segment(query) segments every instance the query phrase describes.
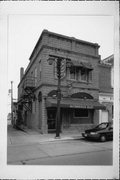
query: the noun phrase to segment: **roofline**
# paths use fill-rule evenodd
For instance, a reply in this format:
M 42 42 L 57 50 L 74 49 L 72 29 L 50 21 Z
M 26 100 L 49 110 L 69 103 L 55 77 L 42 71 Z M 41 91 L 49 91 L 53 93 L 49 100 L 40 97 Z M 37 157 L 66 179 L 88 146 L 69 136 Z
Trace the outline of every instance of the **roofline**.
M 35 50 L 39 44 L 42 38 L 43 34 L 47 34 L 55 36 L 58 36 L 62 38 L 67 39 L 74 41 L 77 41 L 81 43 L 86 44 L 99 48 L 100 46 L 96 43 L 94 43 L 82 40 L 74 38 L 75 37 L 71 37 L 64 35 L 52 32 L 45 29 L 46 30 L 43 30 L 34 48 L 31 54 L 29 59 L 31 59 L 33 55 Z
M 114 54 L 111 55 L 107 57 L 102 60 L 103 61 L 113 58 L 114 58 Z
M 101 62 L 97 65 L 103 67 L 111 68 L 113 66 L 110 64 L 106 64 Z

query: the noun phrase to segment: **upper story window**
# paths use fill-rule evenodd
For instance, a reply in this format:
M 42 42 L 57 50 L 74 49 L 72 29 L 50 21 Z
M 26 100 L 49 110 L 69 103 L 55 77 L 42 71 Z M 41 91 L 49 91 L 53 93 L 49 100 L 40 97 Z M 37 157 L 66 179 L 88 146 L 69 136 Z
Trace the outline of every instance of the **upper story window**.
M 111 71 L 111 86 L 113 89 L 114 85 L 114 70 L 112 66 Z
M 71 71 L 70 69 L 70 79 L 71 79 L 75 80 L 76 78 L 76 68 L 74 66 Z
M 37 68 L 35 68 L 35 74 L 34 72 L 35 82 L 35 87 L 37 84 Z
M 41 80 L 42 69 L 41 65 L 41 61 L 39 61 L 39 79 Z
M 92 71 L 89 71 L 85 68 L 80 68 L 73 66 L 75 67 L 70 68 L 72 69 L 67 68 L 67 79 L 69 79 L 77 81 L 87 82 L 91 82 L 92 80 Z
M 85 83 L 88 79 L 88 73 L 87 69 L 81 69 L 80 74 L 81 81 L 85 81 Z

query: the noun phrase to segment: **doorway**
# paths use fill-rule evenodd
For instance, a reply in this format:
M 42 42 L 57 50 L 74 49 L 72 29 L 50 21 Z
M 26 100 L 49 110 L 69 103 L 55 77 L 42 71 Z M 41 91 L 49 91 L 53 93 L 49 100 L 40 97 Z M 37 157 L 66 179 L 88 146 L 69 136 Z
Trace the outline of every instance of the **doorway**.
M 102 124 L 104 122 L 108 122 L 108 111 L 102 110 L 101 119 Z
M 55 132 L 56 128 L 56 109 L 48 109 L 47 114 L 47 120 L 48 128 L 48 132 Z

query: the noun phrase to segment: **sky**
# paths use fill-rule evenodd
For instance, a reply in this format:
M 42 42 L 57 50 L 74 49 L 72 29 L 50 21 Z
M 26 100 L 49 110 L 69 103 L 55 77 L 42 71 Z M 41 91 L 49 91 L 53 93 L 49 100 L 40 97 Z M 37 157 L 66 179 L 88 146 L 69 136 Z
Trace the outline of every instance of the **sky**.
M 7 64 L 8 82 L 8 89 L 12 88 L 11 87 L 11 81 L 13 81 L 13 98 L 17 100 L 17 87 L 20 81 L 20 67 L 26 68 L 29 62 L 29 58 L 41 34 L 44 29 L 46 29 L 53 32 L 83 40 L 99 44 L 100 46 L 99 51 L 99 55 L 101 55 L 101 60 L 109 56 L 114 53 L 114 17 L 110 15 L 93 15 L 95 14 L 90 15 L 84 14 L 86 15 L 78 14 L 48 14 L 50 15 L 44 14 L 41 15 L 37 14 L 9 14 L 8 19 L 7 25 L 8 41 L 8 60 Z M 10 94 L 8 98 L 10 101 Z M 10 107 L 10 102 L 9 105 Z
M 38 40 L 41 33 L 44 29 L 61 34 L 87 41 L 94 42 L 92 43 L 97 43 L 100 45 L 99 54 L 101 55 L 101 59 L 103 59 L 112 54 L 113 54 L 114 50 L 114 24 L 113 17 L 111 16 L 47 16 L 33 15 L 35 16 L 29 15 L 13 15 L 9 16 L 9 24 L 8 35 L 9 33 L 8 42 L 8 82 L 13 81 L 14 90 L 14 94 L 15 98 L 17 98 L 17 94 L 16 89 L 20 79 L 20 67 L 24 67 L 26 69 L 27 66 L 29 62 L 29 58 Z

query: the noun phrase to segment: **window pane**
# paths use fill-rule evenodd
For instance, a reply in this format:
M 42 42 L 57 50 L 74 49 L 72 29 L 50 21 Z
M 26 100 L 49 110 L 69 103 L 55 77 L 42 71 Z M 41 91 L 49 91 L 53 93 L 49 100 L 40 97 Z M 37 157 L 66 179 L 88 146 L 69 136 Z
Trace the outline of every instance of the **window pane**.
M 70 69 L 68 68 L 66 68 L 66 71 L 67 79 L 69 79 Z
M 70 69 L 70 79 L 75 79 L 75 73 L 76 75 L 75 71 L 75 67 L 72 67 L 71 71 Z
M 41 73 L 42 69 L 41 66 L 41 62 L 39 62 L 39 67 L 40 77 L 40 81 L 41 79 Z
M 79 75 L 80 77 L 80 69 L 76 68 L 76 80 L 79 80 L 80 79 Z
M 74 117 L 88 117 L 88 109 L 75 109 L 74 113 Z
M 92 81 L 92 71 L 89 71 L 89 81 Z
M 81 69 L 81 80 L 86 81 L 87 81 L 87 73 L 86 69 Z
M 35 87 L 37 84 L 37 68 L 35 68 L 34 76 L 35 78 Z

